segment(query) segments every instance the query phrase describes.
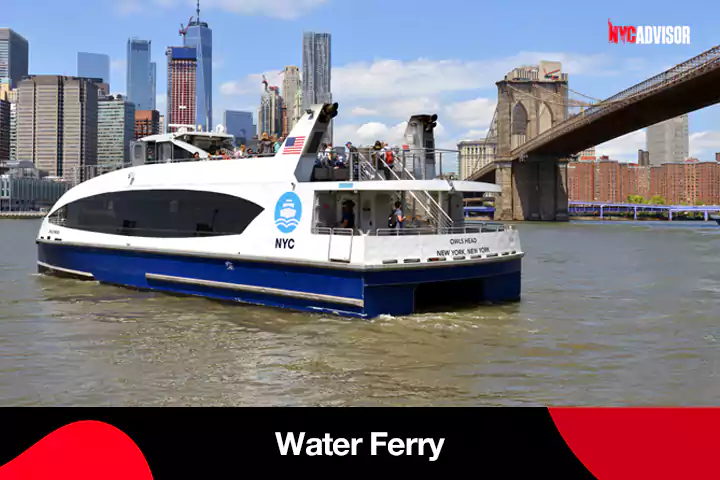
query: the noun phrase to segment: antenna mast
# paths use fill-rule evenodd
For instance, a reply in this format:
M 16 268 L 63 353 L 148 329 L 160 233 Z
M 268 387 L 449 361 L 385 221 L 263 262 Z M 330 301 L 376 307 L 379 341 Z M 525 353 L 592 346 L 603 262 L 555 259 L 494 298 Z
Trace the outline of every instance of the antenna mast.
M 197 0 L 196 16 L 198 24 L 200 21 L 200 0 Z

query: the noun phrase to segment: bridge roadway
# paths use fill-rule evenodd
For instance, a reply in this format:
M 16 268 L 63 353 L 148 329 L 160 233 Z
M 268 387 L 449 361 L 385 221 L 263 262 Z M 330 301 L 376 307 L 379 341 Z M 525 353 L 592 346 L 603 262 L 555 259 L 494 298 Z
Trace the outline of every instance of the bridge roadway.
M 516 219 L 563 220 L 567 218 L 567 189 L 566 166 L 571 156 L 578 152 L 640 129 L 720 102 L 720 45 L 709 50 L 660 74 L 621 92 L 588 109 L 557 124 L 515 148 L 509 150 L 510 138 L 497 138 L 498 150 L 495 160 L 472 174 L 470 180 L 495 182 L 503 185 L 503 204 L 498 209 L 502 220 Z M 497 128 L 506 136 L 510 135 L 510 128 Z

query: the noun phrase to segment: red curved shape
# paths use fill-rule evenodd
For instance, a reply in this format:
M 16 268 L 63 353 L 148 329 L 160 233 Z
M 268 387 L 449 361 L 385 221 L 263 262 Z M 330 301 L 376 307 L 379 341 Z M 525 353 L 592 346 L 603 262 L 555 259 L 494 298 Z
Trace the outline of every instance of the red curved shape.
M 650 478 L 654 480 L 668 479 L 717 478 L 719 470 L 717 459 L 717 436 L 720 429 L 720 409 L 716 408 L 549 408 L 550 413 L 556 426 L 570 448 L 591 473 L 601 480 L 616 480 Z
M 152 480 L 152 474 L 143 453 L 130 437 L 120 430 L 106 423 L 95 421 L 79 421 L 65 426 L 54 431 L 42 439 L 16 458 L 0 468 L 0 480 L 32 480 L 36 479 L 53 480 L 121 480 Z

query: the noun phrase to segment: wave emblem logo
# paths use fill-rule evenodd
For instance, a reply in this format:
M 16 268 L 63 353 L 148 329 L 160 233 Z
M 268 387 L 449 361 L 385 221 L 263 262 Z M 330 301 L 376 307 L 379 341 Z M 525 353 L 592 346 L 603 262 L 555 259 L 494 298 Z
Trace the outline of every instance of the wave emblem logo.
M 276 205 L 275 212 L 275 223 L 278 229 L 283 233 L 289 233 L 295 230 L 301 220 L 302 214 L 302 205 L 299 197 L 293 192 L 287 192 L 281 196 Z

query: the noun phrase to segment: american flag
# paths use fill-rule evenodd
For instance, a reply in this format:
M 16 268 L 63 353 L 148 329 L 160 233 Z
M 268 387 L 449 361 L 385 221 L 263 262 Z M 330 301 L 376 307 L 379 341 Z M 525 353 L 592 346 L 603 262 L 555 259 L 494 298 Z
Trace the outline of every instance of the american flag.
M 304 146 L 305 139 L 304 135 L 300 137 L 288 137 L 284 145 L 283 151 L 283 155 L 294 154 L 301 154 Z

